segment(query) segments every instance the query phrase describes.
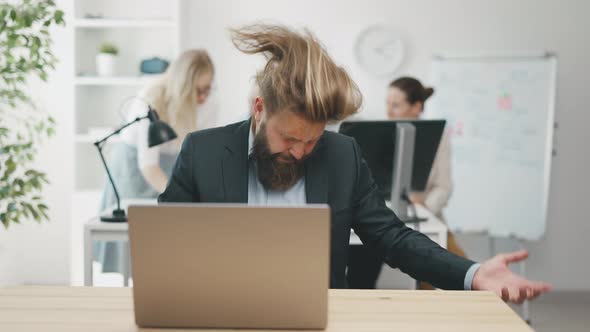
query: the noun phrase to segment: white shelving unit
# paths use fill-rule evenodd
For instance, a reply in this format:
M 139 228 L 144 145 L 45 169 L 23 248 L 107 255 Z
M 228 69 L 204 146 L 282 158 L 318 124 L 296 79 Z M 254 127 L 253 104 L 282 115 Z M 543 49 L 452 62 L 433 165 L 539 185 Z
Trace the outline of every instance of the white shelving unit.
M 75 110 L 75 169 L 79 180 L 75 184 L 75 191 L 82 191 L 87 195 L 88 191 L 100 192 L 102 185 L 96 185 L 96 178 L 104 179 L 104 172 L 101 168 L 97 174 L 89 173 L 96 162 L 100 163 L 96 150 L 92 143 L 99 138 L 100 133 L 104 133 L 122 123 L 119 107 L 124 99 L 135 94 L 151 80 L 153 76 L 141 76 L 139 70 L 140 60 L 156 56 L 172 61 L 180 51 L 180 12 L 181 0 L 127 0 L 123 2 L 116 0 L 75 0 L 74 5 L 74 17 L 73 26 L 74 30 L 75 74 L 74 86 Z M 104 42 L 114 43 L 119 49 L 115 76 L 107 77 L 96 76 L 95 57 L 100 46 Z
M 180 53 L 180 25 L 182 0 L 74 0 L 74 21 L 73 22 L 75 71 L 74 88 L 74 121 L 75 125 L 74 142 L 74 196 L 72 202 L 72 242 L 74 247 L 80 241 L 76 238 L 82 223 L 97 215 L 100 202 L 101 193 L 106 180 L 105 172 L 96 149 L 93 143 L 124 122 L 119 109 L 123 100 L 138 93 L 154 76 L 148 75 L 142 76 L 139 69 L 141 60 L 156 56 L 171 61 Z M 114 43 L 119 49 L 119 53 L 115 75 L 111 77 L 98 77 L 95 68 L 95 58 L 100 46 L 104 42 Z M 80 276 L 77 272 L 72 274 L 73 284 L 81 284 Z M 107 142 L 106 150 L 108 154 L 108 145 L 118 142 L 117 136 Z M 81 256 L 72 258 L 75 265 L 82 260 Z
M 88 76 L 79 76 L 75 78 L 75 84 L 78 86 L 137 86 L 143 86 L 153 79 L 152 77 L 130 76 L 126 77 L 122 76 L 118 77 L 110 77 Z
M 73 24 L 78 28 L 98 28 L 96 29 L 107 28 L 133 27 L 140 28 L 174 28 L 176 25 L 176 21 L 169 19 L 76 19 Z
M 90 143 L 92 144 L 103 137 L 105 137 L 102 135 L 83 134 L 79 134 L 74 136 L 77 143 Z M 117 137 L 115 136 L 110 139 L 109 138 L 109 143 L 120 142 L 121 140 Z

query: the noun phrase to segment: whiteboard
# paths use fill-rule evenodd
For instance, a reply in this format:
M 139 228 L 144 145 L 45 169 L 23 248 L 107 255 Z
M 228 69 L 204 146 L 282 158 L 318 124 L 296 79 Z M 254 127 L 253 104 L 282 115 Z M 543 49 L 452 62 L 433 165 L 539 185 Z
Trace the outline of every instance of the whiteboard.
M 447 118 L 447 130 L 451 138 L 452 173 L 454 188 L 449 204 L 444 212 L 450 228 L 456 231 L 486 231 L 495 236 L 513 236 L 528 240 L 538 239 L 544 234 L 547 218 L 550 168 L 553 148 L 554 109 L 557 62 L 555 57 L 550 55 L 532 56 L 482 56 L 466 57 L 440 56 L 433 59 L 431 71 L 432 85 L 435 89 L 435 93 L 425 106 L 425 118 Z

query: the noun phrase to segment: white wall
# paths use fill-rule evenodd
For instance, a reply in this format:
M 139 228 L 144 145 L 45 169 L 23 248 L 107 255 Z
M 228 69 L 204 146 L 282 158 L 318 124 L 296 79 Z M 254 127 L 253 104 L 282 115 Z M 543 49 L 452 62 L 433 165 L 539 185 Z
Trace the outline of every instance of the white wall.
M 550 281 L 559 289 L 590 289 L 587 279 L 590 269 L 587 263 L 585 241 L 590 235 L 590 224 L 583 205 L 583 199 L 590 196 L 590 182 L 584 171 L 590 167 L 590 155 L 578 143 L 590 139 L 585 127 L 590 118 L 585 100 L 590 64 L 590 45 L 587 34 L 590 29 L 587 16 L 590 11 L 590 2 L 582 0 L 574 1 L 504 0 L 484 1 L 462 0 L 424 0 L 406 1 L 394 0 L 336 1 L 278 1 L 262 0 L 240 1 L 189 1 L 185 14 L 186 30 L 183 34 L 185 47 L 202 47 L 208 49 L 217 67 L 217 88 L 224 122 L 238 120 L 246 114 L 246 99 L 252 76 L 263 61 L 259 57 L 242 55 L 232 47 L 225 28 L 263 19 L 298 27 L 306 26 L 316 33 L 336 61 L 346 67 L 365 95 L 364 117 L 383 117 L 385 90 L 389 79 L 378 79 L 364 73 L 354 61 L 353 46 L 356 34 L 371 23 L 386 23 L 395 27 L 406 41 L 406 56 L 398 75 L 409 74 L 428 81 L 430 59 L 433 52 L 444 50 L 461 51 L 515 51 L 548 50 L 556 52 L 559 58 L 557 119 L 559 126 L 556 135 L 558 153 L 553 163 L 548 225 L 545 239 L 529 245 L 531 257 L 527 266 L 528 277 Z M 488 255 L 486 238 L 471 236 L 461 236 L 462 241 L 473 258 L 482 259 Z M 496 245 L 499 250 L 513 249 L 514 244 L 509 241 L 501 241 Z
M 51 113 L 57 121 L 56 136 L 41 147 L 34 166 L 46 172 L 51 184 L 46 186 L 43 194 L 49 207 L 50 221 L 39 224 L 34 221 L 27 221 L 19 225 L 13 224 L 6 230 L 2 227 L 0 231 L 0 285 L 41 284 L 69 284 L 70 273 L 69 268 L 70 243 L 69 236 L 70 198 L 72 191 L 72 166 L 73 129 L 71 87 L 73 69 L 72 62 L 72 36 L 67 28 L 58 27 L 52 30 L 54 41 L 54 52 L 60 61 L 47 83 L 34 80 L 30 82 L 29 88 L 39 107 Z M 71 0 L 57 0 L 57 5 L 69 12 L 71 8 Z

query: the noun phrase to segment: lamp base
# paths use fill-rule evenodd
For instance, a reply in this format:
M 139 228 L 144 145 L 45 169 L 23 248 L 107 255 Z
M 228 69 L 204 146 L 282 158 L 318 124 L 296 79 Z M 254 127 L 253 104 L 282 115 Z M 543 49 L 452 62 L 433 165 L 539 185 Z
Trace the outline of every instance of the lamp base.
M 120 209 L 116 209 L 114 210 L 113 210 L 112 214 L 104 215 L 100 217 L 100 220 L 104 222 L 116 222 L 118 223 L 127 222 L 127 218 L 124 210 Z

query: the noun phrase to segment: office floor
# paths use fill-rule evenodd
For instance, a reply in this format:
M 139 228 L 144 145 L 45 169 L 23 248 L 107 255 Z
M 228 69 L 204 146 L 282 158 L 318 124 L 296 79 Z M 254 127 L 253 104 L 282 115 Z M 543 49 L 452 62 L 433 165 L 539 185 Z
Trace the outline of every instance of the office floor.
M 558 331 L 569 332 L 585 332 L 590 331 L 590 292 L 557 291 L 544 295 L 530 303 L 530 316 L 532 323 L 531 325 L 535 331 L 540 332 Z M 515 311 L 520 314 L 521 312 L 520 308 L 513 307 Z

